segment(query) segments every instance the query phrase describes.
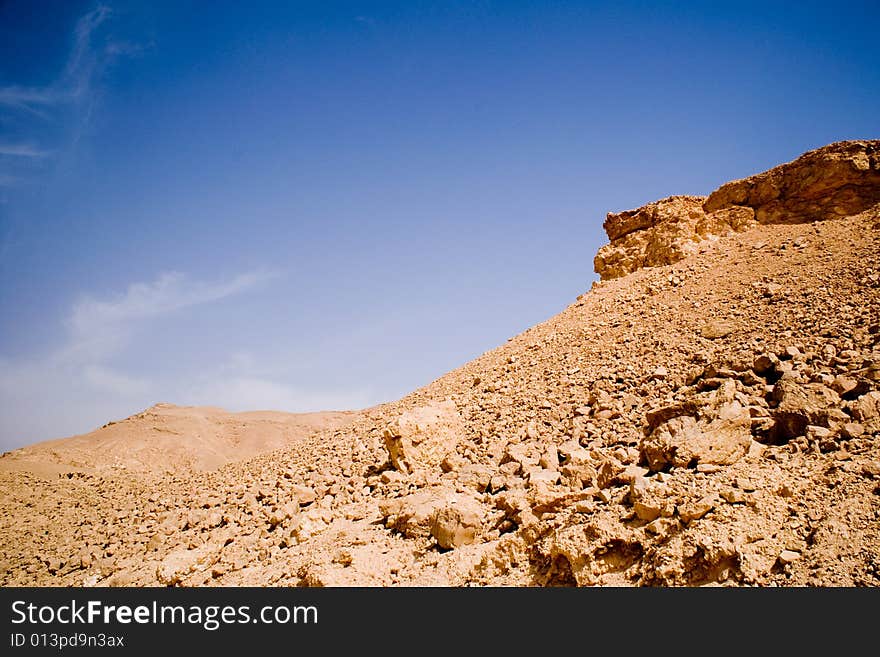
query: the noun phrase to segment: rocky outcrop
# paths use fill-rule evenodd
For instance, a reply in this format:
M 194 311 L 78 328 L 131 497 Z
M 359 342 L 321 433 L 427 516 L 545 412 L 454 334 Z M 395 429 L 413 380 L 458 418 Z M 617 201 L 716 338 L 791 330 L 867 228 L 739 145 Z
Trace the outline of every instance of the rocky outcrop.
M 612 243 L 601 248 L 594 260 L 595 270 L 605 279 L 616 278 L 645 267 L 657 266 L 674 263 L 697 251 L 699 243 L 705 240 L 727 235 L 747 229 L 755 223 L 754 211 L 745 207 L 729 207 L 707 214 L 702 207 L 707 197 L 695 196 L 672 196 L 634 210 L 608 214 L 604 227 Z
M 710 195 L 704 204 L 704 210 L 708 213 L 735 207 L 753 208 L 758 223 L 767 224 L 804 223 L 853 215 L 880 202 L 880 140 L 838 142 L 806 153 L 790 163 L 783 164 L 760 174 L 725 184 Z
M 753 176 L 725 184 L 708 196 L 673 196 L 633 210 L 608 214 L 603 226 L 611 242 L 600 249 L 594 260 L 594 268 L 603 280 L 617 278 L 642 268 L 675 263 L 697 251 L 701 242 L 743 231 L 757 224 L 795 224 L 837 218 L 856 214 L 880 202 L 880 140 L 838 142 L 806 153 L 795 160 Z

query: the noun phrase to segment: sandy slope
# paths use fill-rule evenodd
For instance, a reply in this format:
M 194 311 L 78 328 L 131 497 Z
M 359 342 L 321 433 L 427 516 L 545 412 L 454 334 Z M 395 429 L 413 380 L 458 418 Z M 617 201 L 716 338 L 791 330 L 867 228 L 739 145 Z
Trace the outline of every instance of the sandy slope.
M 0 458 L 0 471 L 24 471 L 50 476 L 76 471 L 87 473 L 161 473 L 179 470 L 212 470 L 231 462 L 245 459 L 280 448 L 302 439 L 321 429 L 341 427 L 355 418 L 356 412 L 326 412 L 295 414 L 272 411 L 232 413 L 214 407 L 181 407 L 161 402 L 142 412 L 117 422 L 111 422 L 96 431 L 68 438 L 39 443 L 3 454 Z

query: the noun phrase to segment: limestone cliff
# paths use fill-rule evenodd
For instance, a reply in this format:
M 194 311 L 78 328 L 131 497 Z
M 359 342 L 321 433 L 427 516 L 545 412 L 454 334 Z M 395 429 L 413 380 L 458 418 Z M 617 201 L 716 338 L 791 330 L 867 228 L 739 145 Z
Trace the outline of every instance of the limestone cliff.
M 804 154 L 795 160 L 759 174 L 723 185 L 708 196 L 673 196 L 633 210 L 608 214 L 603 226 L 611 242 L 599 250 L 594 260 L 595 271 L 605 280 L 620 277 L 642 268 L 674 263 L 696 251 L 700 242 L 744 231 L 756 224 L 791 224 L 825 220 L 855 214 L 880 202 L 880 140 L 837 142 Z

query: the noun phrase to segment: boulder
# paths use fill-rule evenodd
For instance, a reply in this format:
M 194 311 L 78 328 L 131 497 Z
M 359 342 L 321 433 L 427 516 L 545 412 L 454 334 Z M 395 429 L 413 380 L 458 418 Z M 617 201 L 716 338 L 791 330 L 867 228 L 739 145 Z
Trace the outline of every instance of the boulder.
M 465 504 L 447 505 L 437 510 L 431 518 L 430 533 L 437 541 L 440 547 L 444 549 L 450 549 L 474 543 L 482 530 L 482 518 L 474 503 L 469 505 Z
M 813 425 L 828 428 L 839 416 L 841 399 L 836 392 L 820 383 L 801 384 L 794 380 L 783 378 L 773 386 L 771 400 L 775 405 L 772 414 L 775 421 L 770 438 L 775 442 L 785 442 L 793 438 L 805 435 L 807 426 Z
M 440 402 L 433 402 L 406 412 L 386 427 L 383 432 L 384 443 L 391 463 L 396 469 L 405 474 L 410 474 L 418 470 L 430 470 L 439 469 L 445 457 L 453 451 L 463 434 L 463 423 L 454 403 L 449 400 Z
M 176 550 L 168 554 L 156 568 L 156 578 L 162 585 L 171 586 L 179 584 L 189 575 L 199 569 L 208 567 L 218 560 L 218 552 L 206 545 L 200 548 Z
M 866 431 L 871 432 L 880 432 L 880 391 L 872 391 L 863 395 L 852 403 L 851 401 L 851 407 L 854 419 L 863 426 Z
M 720 408 L 716 418 L 708 422 L 702 421 L 691 415 L 673 417 L 659 424 L 640 444 L 641 455 L 651 470 L 657 471 L 669 466 L 684 467 L 694 467 L 700 464 L 730 465 L 746 455 L 752 441 L 750 428 L 751 420 L 748 410 L 736 400 Z
M 444 550 L 473 542 L 482 530 L 482 520 L 485 510 L 479 501 L 467 495 L 457 494 L 443 487 L 419 491 L 401 498 L 397 498 L 379 503 L 380 512 L 385 521 L 386 527 L 398 530 L 407 538 L 426 538 L 433 535 Z
M 684 504 L 678 507 L 678 515 L 682 522 L 689 524 L 694 521 L 702 518 L 714 508 L 717 501 L 715 497 L 710 495 L 695 501 Z

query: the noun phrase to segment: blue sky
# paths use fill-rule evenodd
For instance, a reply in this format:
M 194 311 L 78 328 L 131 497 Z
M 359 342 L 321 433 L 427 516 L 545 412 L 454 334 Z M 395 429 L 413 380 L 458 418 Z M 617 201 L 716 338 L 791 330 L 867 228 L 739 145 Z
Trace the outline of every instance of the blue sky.
M 563 309 L 595 279 L 591 259 L 604 240 L 603 216 L 675 193 L 700 194 L 838 139 L 878 137 L 880 125 L 880 6 L 876 3 L 796 3 L 478 2 L 186 2 L 57 2 L 16 0 L 0 3 L 0 449 L 86 431 L 160 401 L 296 411 L 358 407 L 400 397 Z

